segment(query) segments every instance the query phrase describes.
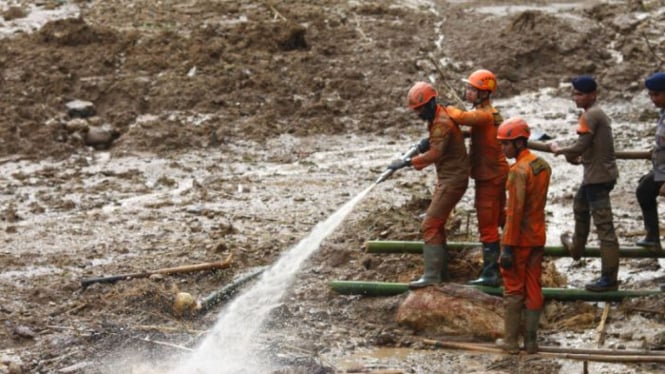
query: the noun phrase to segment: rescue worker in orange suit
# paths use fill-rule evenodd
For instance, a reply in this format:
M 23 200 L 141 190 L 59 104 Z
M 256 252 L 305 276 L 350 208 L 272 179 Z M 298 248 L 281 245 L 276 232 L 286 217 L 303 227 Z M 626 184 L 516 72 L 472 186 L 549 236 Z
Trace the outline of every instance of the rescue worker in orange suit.
M 410 288 L 418 288 L 438 283 L 448 278 L 448 258 L 445 225 L 452 211 L 467 190 L 470 166 L 462 132 L 459 127 L 450 120 L 445 108 L 436 102 L 437 92 L 431 84 L 424 82 L 417 82 L 412 86 L 407 95 L 408 105 L 417 115 L 421 119 L 427 122 L 429 147 L 426 151 L 410 159 L 397 159 L 390 163 L 389 168 L 396 170 L 406 166 L 412 166 L 415 170 L 420 170 L 430 165 L 434 165 L 437 177 L 437 182 L 433 192 L 431 202 L 425 214 L 421 227 L 424 243 L 423 249 L 424 263 L 424 271 L 419 280 L 410 283 Z
M 601 263 L 601 277 L 585 286 L 588 291 L 599 292 L 618 290 L 619 245 L 613 222 L 613 215 L 610 198 L 610 192 L 614 187 L 619 174 L 616 162 L 613 138 L 610 119 L 597 104 L 597 83 L 591 76 L 581 76 L 572 80 L 573 97 L 577 107 L 584 110 L 579 119 L 577 130 L 578 138 L 572 146 L 563 148 L 554 143 L 549 145 L 555 155 L 564 155 L 569 162 L 583 165 L 583 180 L 574 197 L 573 209 L 575 222 L 574 234 L 564 233 L 561 237 L 562 245 L 567 248 L 574 260 L 578 260 L 582 255 L 589 236 L 592 217 L 600 243 Z
M 527 142 L 530 135 L 530 130 L 526 122 L 518 116 L 507 120 L 499 126 L 497 137 L 501 142 L 502 151 L 507 158 L 515 158 L 516 162 L 511 165 L 506 184 L 507 193 L 506 220 L 501 241 L 502 249 L 499 261 L 504 287 L 504 326 L 505 332 L 502 347 L 508 353 L 515 354 L 519 352 L 518 337 L 522 320 L 522 310 L 525 309 L 525 331 L 524 338 L 525 348 L 528 353 L 538 352 L 537 337 L 538 325 L 544 302 L 541 283 L 542 265 L 546 238 L 545 208 L 551 173 L 551 168 L 545 160 L 527 150 Z
M 474 110 L 466 111 L 453 107 L 446 108 L 449 115 L 456 124 L 470 127 L 470 133 L 471 141 L 470 146 L 471 176 L 475 183 L 475 205 L 479 232 L 483 250 L 483 267 L 479 278 L 469 282 L 469 284 L 495 287 L 501 285 L 501 278 L 498 266 L 498 260 L 500 249 L 500 242 L 499 228 L 505 220 L 504 213 L 506 200 L 505 185 L 509 168 L 497 137 L 497 129 L 503 120 L 500 114 L 491 104 L 491 94 L 495 92 L 497 85 L 496 75 L 487 70 L 482 69 L 474 72 L 467 79 L 463 80 L 466 84 L 465 99 L 473 104 Z
M 655 134 L 655 146 L 652 152 L 652 169 L 646 174 L 640 178 L 636 193 L 637 199 L 641 208 L 646 235 L 644 239 L 639 240 L 636 244 L 639 246 L 661 249 L 657 196 L 665 196 L 665 72 L 658 72 L 651 75 L 644 81 L 650 98 L 653 103 L 660 111 Z M 661 289 L 665 289 L 662 285 Z

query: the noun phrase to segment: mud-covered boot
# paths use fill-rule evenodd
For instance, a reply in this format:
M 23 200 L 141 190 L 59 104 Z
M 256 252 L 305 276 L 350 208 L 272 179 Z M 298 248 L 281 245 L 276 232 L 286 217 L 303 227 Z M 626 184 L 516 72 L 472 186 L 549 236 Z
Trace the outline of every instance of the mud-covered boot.
M 566 232 L 560 236 L 560 240 L 562 245 L 570 254 L 573 260 L 577 261 L 581 258 L 584 251 L 584 246 L 578 244 L 579 240 L 575 240 L 573 236 L 570 232 Z
M 500 252 L 500 242 L 492 242 L 490 243 L 483 243 L 483 268 L 479 278 L 468 282 L 467 284 L 484 286 L 497 287 L 501 284 L 501 278 L 499 270 L 498 260 Z
M 539 310 L 526 310 L 525 315 L 525 334 L 524 343 L 526 352 L 530 354 L 537 353 L 538 351 L 537 334 L 541 311 Z
M 643 211 L 644 225 L 646 232 L 646 237 L 636 242 L 636 245 L 643 247 L 647 247 L 660 250 L 661 246 L 659 234 L 659 226 L 657 209 L 648 209 Z
M 430 285 L 441 283 L 441 273 L 442 273 L 445 251 L 443 245 L 430 245 L 426 244 L 423 246 L 424 268 L 424 272 L 422 276 L 419 280 L 409 283 L 409 288 L 421 288 Z
M 506 352 L 511 354 L 515 354 L 519 353 L 518 337 L 520 328 L 523 303 L 523 296 L 519 295 L 508 295 L 504 297 L 504 338 L 499 343 L 500 348 Z

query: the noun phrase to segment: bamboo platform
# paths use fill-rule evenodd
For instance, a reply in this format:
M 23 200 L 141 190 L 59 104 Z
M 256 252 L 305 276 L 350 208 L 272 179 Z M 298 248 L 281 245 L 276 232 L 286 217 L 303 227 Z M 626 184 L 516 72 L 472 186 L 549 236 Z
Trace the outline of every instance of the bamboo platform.
M 544 299 L 567 301 L 621 301 L 626 298 L 642 297 L 661 294 L 660 289 L 646 290 L 623 290 L 603 292 L 592 292 L 581 289 L 555 288 L 542 288 Z M 408 283 L 364 281 L 346 281 L 338 280 L 329 282 L 331 289 L 341 294 L 348 295 L 383 296 L 392 296 L 401 294 L 409 291 Z M 490 295 L 503 296 L 503 287 L 472 286 L 459 284 L 460 287 L 474 287 Z
M 367 253 L 422 253 L 423 241 L 387 241 L 371 240 L 366 242 L 365 248 Z M 657 250 L 641 247 L 622 247 L 620 250 L 620 258 L 665 258 L 665 251 L 661 250 Z M 554 257 L 570 257 L 569 253 L 563 246 L 544 246 L 545 256 Z M 449 250 L 463 250 L 469 248 L 480 247 L 482 243 L 476 242 L 448 242 L 447 246 Z M 596 247 L 586 247 L 582 257 L 600 257 L 600 248 Z

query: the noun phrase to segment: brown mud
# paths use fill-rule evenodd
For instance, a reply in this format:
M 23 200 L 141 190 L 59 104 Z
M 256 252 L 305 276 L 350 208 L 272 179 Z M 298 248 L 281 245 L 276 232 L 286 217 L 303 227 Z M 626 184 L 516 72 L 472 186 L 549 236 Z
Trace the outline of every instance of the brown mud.
M 309 233 L 311 228 L 372 183 L 391 158 L 424 135 L 424 128 L 404 106 L 405 93 L 415 80 L 434 79 L 445 103 L 455 100 L 446 86 L 461 88 L 459 80 L 481 66 L 499 75 L 499 101 L 551 87 L 554 96 L 568 97 L 570 77 L 590 73 L 598 78 L 605 102 L 627 107 L 612 118 L 639 126 L 617 129 L 617 143 L 632 149 L 649 144 L 657 112 L 644 96 L 643 79 L 665 65 L 665 2 L 523 1 L 211 1 L 23 1 L 3 10 L 4 24 L 26 18 L 34 8 L 53 9 L 72 4 L 80 8 L 80 17 L 49 21 L 35 32 L 16 32 L 0 40 L 0 197 L 1 229 L 0 266 L 0 373 L 110 372 L 108 362 L 124 362 L 130 352 L 147 360 L 180 355 L 195 347 L 216 320 L 216 311 L 175 316 L 171 303 L 180 290 L 201 299 L 224 286 L 248 269 L 269 264 Z M 366 371 L 390 368 L 406 373 L 475 372 L 568 372 L 582 368 L 560 360 L 430 350 L 418 334 L 395 324 L 393 315 L 404 296 L 385 298 L 340 297 L 325 286 L 332 279 L 408 281 L 421 273 L 421 257 L 412 255 L 367 255 L 362 251 L 365 239 L 418 240 L 418 216 L 427 207 L 431 173 L 403 172 L 375 188 L 302 269 L 282 305 L 274 310 L 268 325 L 271 341 L 287 372 L 351 372 L 349 365 Z M 663 349 L 663 297 L 613 304 L 607 347 Z M 567 346 L 590 343 L 603 310 L 596 303 L 547 303 L 540 343 Z M 629 243 L 641 234 L 640 214 L 632 193 L 637 178 L 649 168 L 646 162 L 628 165 L 614 201 L 621 242 Z M 131 280 L 80 288 L 80 278 L 142 271 L 221 260 L 233 253 L 235 262 L 229 269 Z M 450 240 L 475 240 L 472 189 L 468 191 L 450 223 Z M 626 265 L 626 288 L 655 288 L 659 278 L 638 279 L 637 274 L 647 271 L 663 276 L 658 260 L 639 260 Z M 546 286 L 561 286 L 576 272 L 591 280 L 590 260 L 575 264 L 564 261 L 563 266 L 548 261 Z M 550 195 L 564 221 L 570 222 L 573 186 L 579 181 L 579 173 L 554 179 L 562 185 Z M 481 264 L 477 251 L 453 254 L 453 282 L 463 283 L 476 275 Z M 375 362 L 341 363 L 352 352 L 378 348 L 415 349 L 413 357 L 394 352 Z M 72 121 L 64 105 L 76 98 L 94 103 L 96 115 L 81 122 Z M 597 366 L 598 372 L 658 372 L 659 367 L 647 364 Z M 86 133 L 102 127 L 114 135 L 105 144 L 86 145 Z M 556 112 L 551 119 L 567 117 L 570 112 Z

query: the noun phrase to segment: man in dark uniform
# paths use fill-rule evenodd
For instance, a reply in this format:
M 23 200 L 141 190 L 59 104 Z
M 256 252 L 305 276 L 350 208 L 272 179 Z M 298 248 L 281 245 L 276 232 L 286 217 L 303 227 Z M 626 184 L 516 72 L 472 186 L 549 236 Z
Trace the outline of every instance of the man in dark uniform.
M 551 144 L 551 149 L 555 155 L 563 154 L 570 163 L 583 165 L 583 180 L 575 195 L 573 207 L 575 222 L 575 234 L 565 233 L 561 236 L 561 241 L 576 261 L 582 256 L 589 235 L 592 216 L 600 243 L 601 259 L 601 277 L 593 282 L 585 285 L 586 290 L 598 292 L 618 290 L 619 246 L 613 223 L 613 216 L 610 199 L 610 192 L 614 187 L 618 176 L 611 125 L 611 121 L 597 104 L 597 85 L 595 80 L 587 75 L 573 79 L 573 97 L 577 107 L 584 110 L 579 119 L 577 130 L 578 138 L 573 146 L 561 148 L 556 144 Z

